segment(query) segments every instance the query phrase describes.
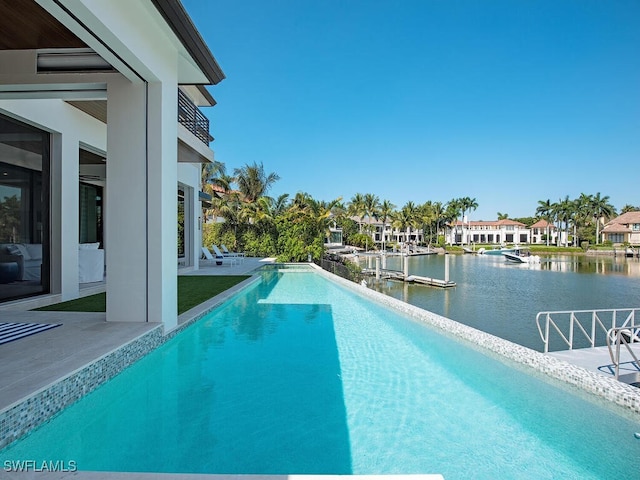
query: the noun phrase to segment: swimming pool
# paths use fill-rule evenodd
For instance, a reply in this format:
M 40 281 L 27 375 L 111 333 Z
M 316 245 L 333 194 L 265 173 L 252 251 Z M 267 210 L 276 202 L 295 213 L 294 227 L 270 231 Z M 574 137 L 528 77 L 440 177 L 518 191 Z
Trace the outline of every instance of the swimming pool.
M 313 272 L 298 269 L 265 271 L 263 280 L 240 292 L 219 308 L 19 442 L 0 452 L 2 460 L 39 459 L 74 461 L 81 470 L 217 473 L 441 473 L 447 478 L 612 478 L 639 478 L 631 460 L 639 457 L 638 423 L 465 346 L 392 309 L 373 303 Z

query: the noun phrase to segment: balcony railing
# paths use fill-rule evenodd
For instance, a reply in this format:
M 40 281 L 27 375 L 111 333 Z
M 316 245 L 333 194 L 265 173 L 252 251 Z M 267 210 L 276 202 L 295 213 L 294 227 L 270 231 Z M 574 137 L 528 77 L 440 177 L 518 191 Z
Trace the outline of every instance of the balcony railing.
M 209 134 L 209 121 L 195 104 L 178 88 L 178 122 L 184 126 L 189 131 L 193 134 L 207 146 L 215 139 Z

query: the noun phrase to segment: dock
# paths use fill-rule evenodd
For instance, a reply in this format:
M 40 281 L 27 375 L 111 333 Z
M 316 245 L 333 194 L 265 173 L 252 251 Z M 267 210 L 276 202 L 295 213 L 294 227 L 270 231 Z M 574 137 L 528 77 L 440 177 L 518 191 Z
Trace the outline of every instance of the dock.
M 443 288 L 455 287 L 456 283 L 451 281 L 447 281 L 440 279 L 426 277 L 415 275 L 410 275 L 403 279 L 407 282 L 415 283 L 432 286 Z
M 584 348 L 551 352 L 545 354 L 555 358 L 586 369 L 593 372 L 597 372 L 610 377 L 614 377 L 615 366 L 610 356 L 608 348 L 604 345 L 599 347 Z M 621 380 L 624 380 L 623 376 L 640 373 L 640 367 L 633 362 L 631 355 L 624 351 L 621 353 L 620 366 Z M 640 344 L 636 343 L 631 347 L 636 355 L 640 357 Z
M 393 280 L 442 288 L 448 288 L 457 286 L 455 282 L 415 275 L 405 275 L 403 271 L 384 269 L 379 269 L 379 278 L 384 279 Z M 362 270 L 363 275 L 375 276 L 377 272 L 375 268 L 366 268 Z

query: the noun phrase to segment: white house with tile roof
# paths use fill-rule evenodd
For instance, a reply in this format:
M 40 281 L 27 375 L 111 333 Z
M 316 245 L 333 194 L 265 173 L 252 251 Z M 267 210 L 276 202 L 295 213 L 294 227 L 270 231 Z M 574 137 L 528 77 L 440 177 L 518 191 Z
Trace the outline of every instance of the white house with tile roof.
M 531 234 L 531 244 L 543 244 L 556 245 L 558 238 L 558 229 L 554 224 L 543 219 L 541 219 L 529 227 Z M 547 235 L 548 237 L 548 243 L 547 240 Z
M 451 245 L 458 244 L 462 244 L 467 245 L 472 243 L 491 244 L 526 244 L 531 243 L 531 232 L 527 226 L 523 223 L 508 219 L 493 221 L 457 221 L 453 223 L 447 231 L 446 242 Z

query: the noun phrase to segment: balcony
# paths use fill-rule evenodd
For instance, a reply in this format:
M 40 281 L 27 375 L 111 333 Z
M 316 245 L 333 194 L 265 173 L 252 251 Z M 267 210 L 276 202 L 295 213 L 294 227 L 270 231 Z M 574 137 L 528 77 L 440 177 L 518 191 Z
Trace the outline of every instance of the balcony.
M 178 89 L 178 122 L 194 135 L 207 146 L 215 139 L 209 134 L 209 120 L 189 98 L 182 90 Z

